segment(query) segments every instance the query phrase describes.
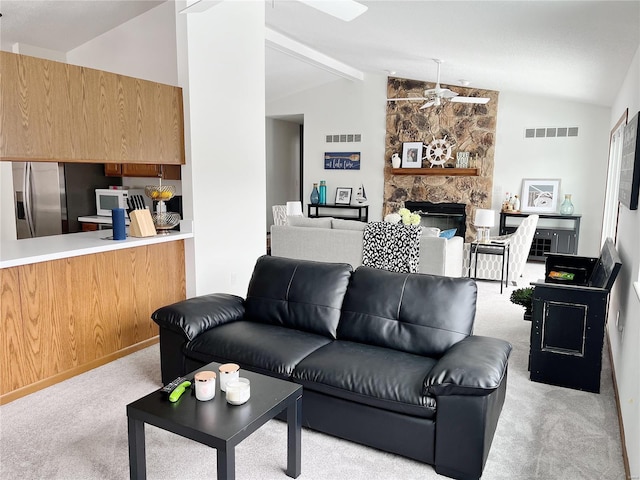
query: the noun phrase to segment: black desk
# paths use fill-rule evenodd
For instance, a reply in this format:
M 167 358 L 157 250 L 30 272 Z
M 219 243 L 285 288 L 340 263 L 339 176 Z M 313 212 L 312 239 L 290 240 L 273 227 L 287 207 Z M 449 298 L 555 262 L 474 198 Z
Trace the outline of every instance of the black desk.
M 308 218 L 330 217 L 351 220 L 358 220 L 364 222 L 368 222 L 368 205 L 352 204 L 347 205 L 337 204 L 308 204 Z M 334 210 L 338 209 L 358 211 L 356 215 L 337 215 L 330 213 L 320 213 L 320 209 L 327 209 Z
M 169 402 L 167 396 L 158 390 L 132 403 L 127 406 L 130 473 L 130 479 L 146 479 L 146 471 L 144 423 L 149 424 L 217 449 L 217 479 L 233 480 L 235 476 L 235 446 L 268 421 L 286 410 L 288 430 L 286 475 L 295 479 L 301 474 L 301 419 L 302 387 L 294 383 L 242 370 L 241 375 L 251 381 L 251 397 L 247 403 L 235 406 L 227 404 L 224 392 L 220 391 L 217 380 L 215 398 L 209 401 L 201 402 L 187 390 L 176 403 Z M 218 371 L 219 363 L 212 363 L 198 370 Z M 188 458 L 183 464 L 175 468 L 188 470 Z M 196 372 L 191 372 L 186 378 L 191 379 Z M 180 475 L 177 469 L 173 474 Z
M 469 277 L 471 278 L 472 259 L 474 255 L 476 260 L 473 279 L 477 279 L 477 264 L 478 254 L 493 255 L 498 255 L 502 257 L 502 262 L 500 286 L 500 293 L 503 294 L 503 282 L 506 287 L 508 283 L 509 271 L 510 245 L 509 241 L 501 241 L 499 242 L 484 243 L 482 242 L 471 242 L 469 250 Z

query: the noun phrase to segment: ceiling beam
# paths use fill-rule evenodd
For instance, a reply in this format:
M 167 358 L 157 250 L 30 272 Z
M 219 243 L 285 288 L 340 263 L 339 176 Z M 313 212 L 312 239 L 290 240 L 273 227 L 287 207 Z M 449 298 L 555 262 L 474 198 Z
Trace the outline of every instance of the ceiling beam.
M 265 29 L 265 45 L 269 48 L 286 54 L 301 61 L 331 73 L 337 76 L 351 80 L 356 80 L 360 81 L 364 80 L 364 74 L 363 72 L 328 56 L 288 37 L 267 27 Z

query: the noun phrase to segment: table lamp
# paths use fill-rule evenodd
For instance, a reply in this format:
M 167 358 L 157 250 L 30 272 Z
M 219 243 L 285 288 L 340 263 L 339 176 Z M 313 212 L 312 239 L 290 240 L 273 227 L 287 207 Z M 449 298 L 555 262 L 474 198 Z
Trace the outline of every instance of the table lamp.
M 287 201 L 286 205 L 287 215 L 288 216 L 302 216 L 303 214 L 302 209 L 302 205 L 300 201 Z
M 490 238 L 489 232 L 490 228 L 495 225 L 495 211 L 488 209 L 476 209 L 474 220 L 474 225 L 478 231 L 477 241 L 483 243 L 488 243 Z

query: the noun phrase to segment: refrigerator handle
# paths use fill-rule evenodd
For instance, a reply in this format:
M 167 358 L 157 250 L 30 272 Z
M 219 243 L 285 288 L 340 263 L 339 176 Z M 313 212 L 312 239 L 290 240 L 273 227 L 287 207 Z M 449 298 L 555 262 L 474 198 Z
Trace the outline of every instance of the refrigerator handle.
M 32 238 L 35 236 L 35 227 L 33 219 L 32 202 L 32 167 L 31 162 L 25 162 L 23 180 L 24 202 L 25 217 L 27 222 L 29 233 Z

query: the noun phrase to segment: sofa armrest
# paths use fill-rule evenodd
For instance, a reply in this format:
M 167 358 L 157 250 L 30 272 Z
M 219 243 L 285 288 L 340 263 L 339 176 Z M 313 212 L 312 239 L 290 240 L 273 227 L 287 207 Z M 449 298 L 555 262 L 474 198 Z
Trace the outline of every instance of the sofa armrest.
M 499 387 L 506 373 L 508 360 L 512 347 L 508 342 L 495 338 L 479 336 L 469 336 L 452 347 L 445 353 L 425 378 L 423 391 L 424 395 L 470 395 L 483 396 L 489 394 Z
M 238 296 L 226 294 L 213 294 L 192 298 L 160 308 L 150 316 L 160 327 L 179 333 L 185 336 L 187 340 L 192 340 L 205 331 L 220 325 L 233 321 L 242 319 L 244 315 L 244 300 Z

